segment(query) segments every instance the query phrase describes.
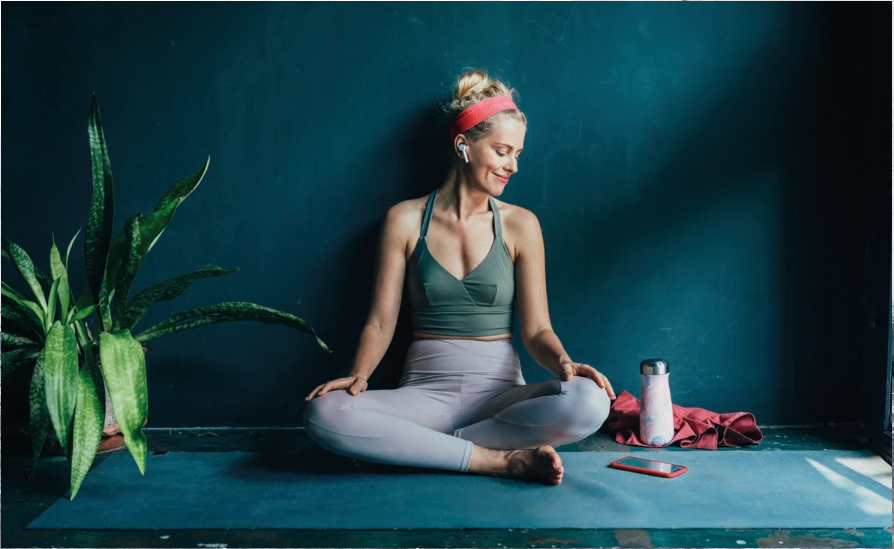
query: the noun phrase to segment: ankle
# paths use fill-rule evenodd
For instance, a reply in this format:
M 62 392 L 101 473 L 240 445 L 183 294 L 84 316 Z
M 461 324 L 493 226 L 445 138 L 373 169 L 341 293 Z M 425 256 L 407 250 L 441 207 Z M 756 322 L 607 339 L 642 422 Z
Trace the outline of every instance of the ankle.
M 492 474 L 502 474 L 506 472 L 508 468 L 508 459 L 509 451 L 489 449 L 474 445 L 468 471 L 470 472 Z

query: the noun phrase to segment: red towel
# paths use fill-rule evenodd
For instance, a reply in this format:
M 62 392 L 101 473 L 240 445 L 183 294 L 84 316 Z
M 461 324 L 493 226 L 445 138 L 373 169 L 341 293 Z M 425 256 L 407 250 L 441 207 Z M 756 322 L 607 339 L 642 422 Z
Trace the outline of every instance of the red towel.
M 667 446 L 679 443 L 679 447 L 716 450 L 718 446 L 741 446 L 751 444 L 758 444 L 763 437 L 757 426 L 753 414 L 745 412 L 719 414 L 699 408 L 673 405 L 674 427 L 675 435 Z M 615 440 L 626 445 L 647 446 L 639 437 L 640 401 L 626 391 L 622 392 L 613 403 L 610 413 L 606 421 L 606 427 L 611 433 L 616 431 Z

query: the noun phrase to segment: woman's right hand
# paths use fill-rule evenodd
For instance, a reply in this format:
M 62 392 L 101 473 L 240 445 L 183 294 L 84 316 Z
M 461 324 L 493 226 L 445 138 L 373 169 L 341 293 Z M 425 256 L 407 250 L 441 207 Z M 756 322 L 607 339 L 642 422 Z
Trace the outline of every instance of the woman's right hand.
M 367 379 L 357 376 L 350 376 L 330 381 L 324 384 L 318 386 L 306 397 L 306 401 L 311 401 L 313 398 L 321 396 L 332 390 L 347 390 L 347 393 L 354 396 L 367 389 Z

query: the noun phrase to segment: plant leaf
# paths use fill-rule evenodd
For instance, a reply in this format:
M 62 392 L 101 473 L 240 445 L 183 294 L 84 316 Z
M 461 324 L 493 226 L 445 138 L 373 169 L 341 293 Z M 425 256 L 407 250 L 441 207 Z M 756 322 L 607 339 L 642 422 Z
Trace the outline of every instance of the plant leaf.
M 326 351 L 331 352 L 327 345 L 316 335 L 312 327 L 305 321 L 293 315 L 252 303 L 242 302 L 227 302 L 214 305 L 190 310 L 176 315 L 140 333 L 136 338 L 139 342 L 145 342 L 161 336 L 201 326 L 230 321 L 256 321 L 271 324 L 277 324 L 293 328 L 311 335 L 316 339 L 318 345 Z
M 64 263 L 66 271 L 67 272 L 69 262 L 69 258 L 72 247 L 79 234 L 81 229 L 79 228 L 75 235 L 71 240 L 68 246 Z
M 92 334 L 86 326 L 83 320 L 72 321 L 70 326 L 74 327 L 77 339 L 82 350 L 94 341 Z
M 60 319 L 64 320 L 67 316 L 70 305 L 70 291 L 68 282 L 67 263 L 63 263 L 59 251 L 54 242 L 52 243 L 50 256 L 51 274 L 53 278 L 54 282 L 59 281 L 57 295 L 60 307 Z M 51 303 L 55 300 L 50 299 L 48 305 L 49 308 Z
M 163 232 L 175 213 L 177 208 L 200 184 L 210 165 L 210 155 L 201 168 L 183 178 L 168 189 L 156 205 L 153 213 L 145 219 L 146 229 L 141 238 L 145 235 L 150 237 L 147 239 L 143 238 L 142 251 L 142 257 L 146 256 Z
M 35 265 L 34 270 L 35 274 L 42 289 L 45 293 L 48 292 L 51 285 L 51 280 L 40 268 Z M 13 263 L 13 261 L 7 250 L 3 249 L 1 253 L 3 259 L 6 259 Z
M 125 440 L 125 444 L 136 462 L 141 474 L 145 474 L 147 443 L 142 427 L 148 415 L 148 397 L 145 359 L 141 344 L 133 338 L 128 329 L 117 333 L 99 332 L 100 358 L 101 366 L 118 423 Z
M 70 500 L 74 499 L 94 460 L 102 436 L 105 417 L 105 387 L 101 372 L 94 359 L 92 345 L 85 350 L 85 363 L 79 374 L 77 400 L 75 411 L 73 435 L 73 447 L 71 467 L 71 493 Z
M 0 382 L 4 381 L 9 374 L 22 366 L 30 363 L 37 359 L 42 354 L 42 349 L 38 347 L 27 347 L 5 351 L 0 356 Z
M 120 318 L 124 316 L 131 286 L 141 261 L 140 252 L 140 212 L 126 221 L 124 231 L 127 248 L 117 275 L 112 314 L 112 331 L 119 332 Z
M 43 289 L 38 281 L 34 264 L 29 255 L 20 247 L 14 243 L 4 238 L 2 240 L 2 247 L 20 274 L 31 289 L 44 312 L 47 310 L 47 304 Z
M 3 314 L 3 319 L 25 319 L 32 323 L 39 332 L 45 334 L 48 328 L 44 320 L 47 316 L 38 303 L 27 299 L 3 282 L 0 286 L 0 294 L 2 294 L 2 303 L 9 306 L 11 310 Z
M 114 207 L 112 173 L 98 106 L 94 93 L 88 119 L 88 129 L 93 179 L 93 194 L 85 234 L 85 263 L 89 288 L 92 295 L 99 296 L 105 273 L 112 233 Z M 106 320 L 100 315 L 100 322 Z
M 210 155 L 201 168 L 185 177 L 172 186 L 162 197 L 156 205 L 153 212 L 140 220 L 140 240 L 141 244 L 140 265 L 172 219 L 178 207 L 199 185 L 208 169 L 210 162 Z M 128 248 L 126 236 L 122 230 L 113 240 L 110 248 L 107 271 L 112 279 L 116 276 L 122 260 Z
M 3 333 L 32 340 L 42 345 L 45 340 L 45 334 L 42 328 L 35 329 L 33 326 L 29 326 L 29 322 L 16 319 L 6 316 L 9 311 L 4 302 L 3 310 L 0 314 L 2 317 L 2 325 Z
M 0 288 L 2 288 L 2 295 L 5 295 L 19 302 L 29 301 L 28 299 L 5 282 L 0 281 Z
M 55 320 L 56 305 L 61 277 L 54 280 L 49 296 L 48 310 L 45 319 L 45 323 L 47 331 Z
M 84 309 L 80 310 L 73 316 L 72 321 L 81 320 L 88 317 L 93 313 L 95 309 L 95 305 L 90 305 Z
M 42 357 L 38 357 L 32 377 L 29 393 L 30 417 L 29 426 L 35 469 L 46 440 L 50 424 L 50 418 L 46 400 L 44 382 L 44 370 Z
M 140 292 L 128 305 L 123 319 L 120 319 L 121 327 L 132 330 L 141 319 L 152 303 L 158 301 L 169 301 L 180 295 L 194 282 L 201 279 L 215 277 L 233 273 L 239 269 L 227 270 L 215 265 L 207 265 L 200 270 L 179 276 L 154 285 Z
M 59 279 L 59 287 L 57 293 L 60 310 L 59 318 L 62 319 L 68 317 L 69 311 L 73 310 L 71 303 L 71 293 L 67 273 Z
M 107 330 L 111 330 L 112 324 L 110 305 L 112 298 L 109 291 L 110 280 L 108 277 L 108 270 L 103 277 L 100 288 L 99 299 L 96 308 L 97 315 L 99 319 L 98 326 L 98 331 Z M 114 289 L 113 287 L 111 293 L 114 294 Z
M 50 252 L 50 259 L 51 275 L 54 280 L 62 276 L 66 271 L 64 263 L 63 263 L 58 249 L 53 239 Z
M 70 456 L 70 434 L 76 401 L 78 381 L 78 349 L 74 331 L 56 321 L 49 331 L 44 352 L 44 379 L 49 415 L 60 446 L 65 450 L 66 454 Z
M 31 301 L 26 300 L 19 302 L 12 298 L 6 295 L 4 290 L 0 303 L 2 303 L 2 311 L 0 311 L 0 315 L 4 321 L 8 319 L 21 321 L 21 326 L 31 329 L 40 334 L 45 334 L 46 330 L 43 320 L 43 313 L 40 309 L 39 305 Z
M 5 331 L 0 333 L 0 340 L 2 340 L 2 352 L 5 353 L 9 350 L 31 347 L 35 347 L 39 346 L 39 342 L 23 336 L 14 334 Z M 7 322 L 4 318 L 4 324 Z

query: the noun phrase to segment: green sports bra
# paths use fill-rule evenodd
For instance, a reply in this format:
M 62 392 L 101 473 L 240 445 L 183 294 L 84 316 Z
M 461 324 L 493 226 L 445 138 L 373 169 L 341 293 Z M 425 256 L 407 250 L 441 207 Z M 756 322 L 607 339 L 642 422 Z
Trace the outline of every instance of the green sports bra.
M 515 297 L 514 265 L 503 241 L 499 210 L 493 198 L 488 196 L 490 207 L 493 213 L 495 238 L 491 248 L 485 259 L 464 278 L 460 280 L 443 268 L 432 255 L 427 245 L 427 233 L 438 192 L 436 188 L 428 199 L 420 236 L 416 246 L 408 261 L 407 280 L 414 331 L 431 334 L 458 336 L 483 336 L 510 333 L 512 327 Z

